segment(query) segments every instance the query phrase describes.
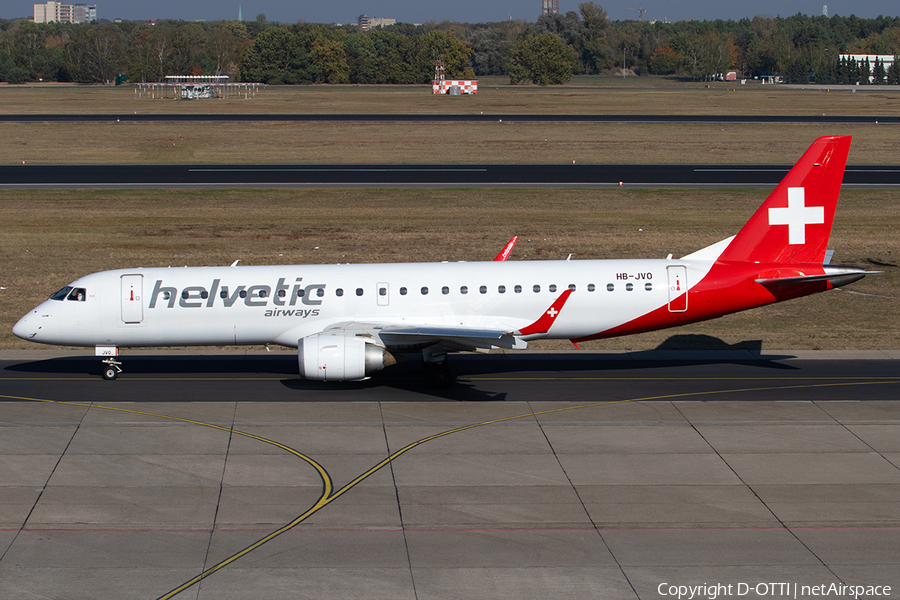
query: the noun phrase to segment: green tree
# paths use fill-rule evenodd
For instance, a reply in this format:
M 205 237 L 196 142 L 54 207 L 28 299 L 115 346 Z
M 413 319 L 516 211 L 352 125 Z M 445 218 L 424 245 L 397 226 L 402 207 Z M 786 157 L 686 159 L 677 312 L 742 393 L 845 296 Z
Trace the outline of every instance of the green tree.
M 876 59 L 872 74 L 873 76 L 873 84 L 881 84 L 885 82 L 886 72 L 884 64 L 880 59 Z
M 694 32 L 682 38 L 677 48 L 678 55 L 681 59 L 681 71 L 695 79 L 707 79 L 717 74 L 724 73 L 734 64 L 735 56 L 735 46 L 723 35 L 717 33 L 711 29 L 705 28 Z
M 591 36 L 595 36 L 604 37 L 608 25 L 608 14 L 602 6 L 591 1 L 579 3 L 578 7 L 585 26 Z
M 308 53 L 293 29 L 285 26 L 273 26 L 264 30 L 245 51 L 242 57 L 240 69 L 242 80 L 276 84 L 280 83 L 295 84 L 313 82 L 314 76 L 309 72 L 310 67 Z
M 349 72 L 348 76 L 351 83 L 368 84 L 378 83 L 378 67 L 374 36 L 361 32 L 348 35 L 344 43 L 346 51 Z
M 349 79 L 349 67 L 343 44 L 339 41 L 320 36 L 316 38 L 311 47 L 309 54 L 309 60 L 316 73 L 315 82 L 320 83 L 347 83 Z
M 649 62 L 649 68 L 653 73 L 660 74 L 671 74 L 676 72 L 678 67 L 678 55 L 670 46 L 664 45 L 657 49 L 653 54 Z
M 516 45 L 511 52 L 509 66 L 510 84 L 516 84 L 529 81 L 539 85 L 561 84 L 567 82 L 571 77 L 575 61 L 574 53 L 571 47 L 567 46 L 558 36 L 551 34 L 525 35 Z
M 416 83 L 426 83 L 432 81 L 434 73 L 433 60 L 439 56 L 443 57 L 446 79 L 469 79 L 474 78 L 474 72 L 468 63 L 473 52 L 469 45 L 455 36 L 443 30 L 433 30 L 422 36 L 415 36 L 414 40 L 415 54 L 409 57 L 411 71 L 418 74 Z
M 125 71 L 125 61 L 126 53 L 124 36 L 120 28 L 111 23 L 80 25 L 65 47 L 65 56 L 66 68 L 72 80 L 81 83 L 100 83 L 113 81 L 117 75 Z
M 126 62 L 127 66 L 127 73 L 131 81 L 136 82 L 145 83 L 155 79 L 154 75 L 158 72 L 154 65 L 154 53 L 150 40 L 152 33 L 152 28 L 148 25 L 144 25 L 133 32 L 134 37 L 127 52 Z

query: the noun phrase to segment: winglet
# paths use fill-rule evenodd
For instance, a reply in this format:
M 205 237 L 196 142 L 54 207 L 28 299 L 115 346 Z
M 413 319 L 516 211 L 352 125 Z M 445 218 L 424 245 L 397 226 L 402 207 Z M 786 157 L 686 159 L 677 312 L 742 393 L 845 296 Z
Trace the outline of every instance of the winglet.
M 547 333 L 555 321 L 569 297 L 573 291 L 572 289 L 566 289 L 542 315 L 533 323 L 519 330 L 518 335 L 524 335 Z
M 505 246 L 501 251 L 492 261 L 506 261 L 516 243 L 518 236 L 514 236 L 509 240 Z

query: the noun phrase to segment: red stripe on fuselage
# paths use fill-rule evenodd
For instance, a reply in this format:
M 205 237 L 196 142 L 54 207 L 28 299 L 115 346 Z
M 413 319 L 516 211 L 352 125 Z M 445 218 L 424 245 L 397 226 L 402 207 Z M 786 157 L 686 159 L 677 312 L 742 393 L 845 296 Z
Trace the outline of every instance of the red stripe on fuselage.
M 782 277 L 825 274 L 822 266 L 814 264 L 792 265 L 741 263 L 716 263 L 705 277 L 688 291 L 688 310 L 684 312 L 670 312 L 667 304 L 620 325 L 591 335 L 574 338 L 573 343 L 646 332 L 717 318 L 732 313 L 828 290 L 833 287 L 827 280 L 786 285 L 766 286 L 755 282 L 762 274 L 777 273 Z

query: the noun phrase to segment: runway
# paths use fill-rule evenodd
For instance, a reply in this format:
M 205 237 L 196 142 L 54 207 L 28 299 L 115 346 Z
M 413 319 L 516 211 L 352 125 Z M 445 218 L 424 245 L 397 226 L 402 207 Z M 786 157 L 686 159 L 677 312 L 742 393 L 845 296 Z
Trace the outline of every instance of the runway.
M 163 188 L 298 187 L 358 187 L 427 188 L 493 187 L 498 188 L 531 187 L 580 187 L 585 188 L 632 187 L 685 187 L 772 188 L 780 182 L 793 165 L 655 164 L 651 165 L 545 164 L 398 165 L 379 164 L 357 165 L 146 165 L 0 165 L 0 189 L 110 188 L 119 189 Z M 848 165 L 844 174 L 843 187 L 869 189 L 900 187 L 900 165 Z
M 804 585 L 851 585 L 900 587 L 900 494 L 900 352 L 805 353 L 736 348 L 720 352 L 548 353 L 454 357 L 454 367 L 465 379 L 449 390 L 433 390 L 412 360 L 362 383 L 327 385 L 297 379 L 294 353 L 210 356 L 159 352 L 125 354 L 125 373 L 114 383 L 98 378 L 97 359 L 68 352 L 0 352 L 0 596 L 87 598 L 523 598 L 660 598 L 688 585 L 749 585 L 743 597 L 775 597 L 770 584 L 803 598 Z

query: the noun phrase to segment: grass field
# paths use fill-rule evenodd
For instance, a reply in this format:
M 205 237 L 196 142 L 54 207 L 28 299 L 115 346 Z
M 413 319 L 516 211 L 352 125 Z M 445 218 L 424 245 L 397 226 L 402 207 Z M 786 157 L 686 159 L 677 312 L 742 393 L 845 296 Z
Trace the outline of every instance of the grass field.
M 273 86 L 263 88 L 255 99 L 160 100 L 136 99 L 133 87 L 84 86 L 65 84 L 0 85 L 0 114 L 114 114 L 233 113 L 266 114 L 278 113 L 445 114 L 483 113 L 488 114 L 667 114 L 764 115 L 894 115 L 900 107 L 900 90 L 868 89 L 862 86 L 837 86 L 831 90 L 801 90 L 749 82 L 743 86 L 738 83 L 684 83 L 653 77 L 629 78 L 597 77 L 584 78 L 565 86 L 511 86 L 502 78 L 485 78 L 480 82 L 478 94 L 470 96 L 433 95 L 430 85 L 361 85 Z
M 854 134 L 850 164 L 898 164 L 898 126 L 748 125 L 694 125 L 562 124 L 511 123 L 507 121 L 487 124 L 268 123 L 246 124 L 201 123 L 185 124 L 117 123 L 71 124 L 0 124 L 4 143 L 0 144 L 0 164 L 122 164 L 126 163 L 301 164 L 421 163 L 442 164 L 525 163 L 646 163 L 724 163 L 792 164 L 819 135 Z
M 229 264 L 239 258 L 242 265 L 364 262 L 490 260 L 512 234 L 521 236 L 512 260 L 577 259 L 681 256 L 734 234 L 768 194 L 764 191 L 582 190 L 318 190 L 174 191 L 49 191 L 0 192 L 3 220 L 0 230 L 0 286 L 8 288 L 0 292 L 0 348 L 35 348 L 11 335 L 10 328 L 18 317 L 68 282 L 87 273 L 111 268 Z M 846 289 L 871 296 L 839 290 L 680 329 L 589 343 L 588 349 L 650 349 L 678 332 L 711 335 L 730 344 L 761 339 L 767 349 L 855 349 L 899 347 L 900 285 L 895 266 L 900 260 L 896 239 L 900 223 L 900 206 L 893 191 L 862 192 L 844 192 L 830 246 L 837 249 L 834 262 L 887 270 L 886 274 L 868 277 Z
M 110 268 L 176 265 L 314 263 L 491 259 L 510 235 L 522 236 L 512 259 L 625 258 L 680 256 L 734 234 L 767 195 L 761 191 L 395 190 L 170 190 L 162 191 L 0 191 L 0 288 L 0 348 L 35 348 L 10 334 L 15 320 L 54 291 L 83 274 Z M 832 134 L 853 134 L 850 163 L 897 164 L 897 129 L 882 125 L 839 126 L 591 125 L 498 123 L 476 125 L 278 124 L 0 124 L 0 163 L 350 163 L 373 162 L 414 163 L 569 163 L 793 163 L 817 136 Z M 0 113 L 250 112 L 255 113 L 447 113 L 748 114 L 897 114 L 900 91 L 805 91 L 753 84 L 731 87 L 634 77 L 628 80 L 590 79 L 562 87 L 509 86 L 487 81 L 476 97 L 435 97 L 426 86 L 323 86 L 266 88 L 256 100 L 136 101 L 130 89 L 72 85 L 0 86 Z M 835 349 L 900 348 L 900 281 L 897 276 L 900 204 L 892 191 L 844 192 L 830 246 L 836 248 L 835 262 L 886 270 L 848 288 L 676 330 L 592 343 L 588 348 L 649 349 L 678 333 L 699 333 L 734 344 L 759 339 L 767 349 Z
M 541 113 L 588 114 L 873 115 L 872 124 L 856 126 L 791 125 L 666 125 L 519 123 L 512 119 L 485 124 L 414 123 L 406 124 L 350 123 L 88 123 L 1 124 L 0 164 L 217 163 L 566 163 L 574 160 L 584 163 L 792 163 L 815 137 L 828 134 L 851 134 L 856 137 L 849 161 L 856 164 L 897 164 L 897 127 L 876 125 L 874 116 L 896 114 L 900 104 L 900 90 L 825 91 L 788 89 L 770 85 L 678 84 L 660 78 L 585 78 L 588 83 L 558 87 L 484 85 L 477 96 L 434 96 L 426 86 L 289 86 L 265 88 L 255 100 L 217 99 L 186 101 L 135 99 L 132 88 L 51 84 L 32 86 L 0 85 L 0 114 L 248 113 L 253 114 L 303 113 L 436 114 L 450 113 L 521 114 Z

